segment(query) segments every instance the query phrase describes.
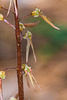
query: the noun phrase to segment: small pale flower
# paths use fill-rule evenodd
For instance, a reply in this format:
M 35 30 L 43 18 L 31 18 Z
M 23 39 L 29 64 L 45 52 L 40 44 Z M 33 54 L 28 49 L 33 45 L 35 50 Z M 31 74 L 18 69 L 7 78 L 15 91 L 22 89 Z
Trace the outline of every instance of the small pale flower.
M 36 10 L 32 12 L 32 15 L 35 17 L 39 17 L 39 14 L 41 14 L 41 10 L 37 8 L 34 9 Z
M 0 71 L 0 78 L 5 79 L 5 71 Z
M 8 100 L 18 100 L 14 97 L 12 97 Z
M 25 39 L 30 38 L 28 39 L 32 39 L 32 33 L 29 31 L 28 30 L 26 34 L 25 32 L 25 36 L 23 38 Z
M 28 62 L 29 49 L 31 45 L 31 47 L 33 52 L 33 55 L 36 63 L 36 56 L 34 50 L 34 48 L 32 42 L 32 33 L 29 31 L 28 30 L 26 34 L 25 32 L 25 36 L 23 38 L 27 40 L 26 53 L 26 62 Z
M 24 24 L 20 22 L 19 23 L 19 27 L 20 31 L 23 31 L 25 28 Z
M 3 20 L 4 18 L 4 17 L 1 13 L 0 15 L 0 20 Z
M 36 84 L 39 89 L 40 87 L 34 77 L 32 73 L 32 71 L 31 67 L 30 67 L 26 64 L 22 64 L 22 69 L 24 70 L 25 74 L 26 77 L 28 75 L 30 79 L 31 83 L 32 84 L 34 89 L 36 90 L 35 87 L 34 83 L 35 84 Z
M 54 28 L 58 30 L 59 30 L 61 29 L 57 27 L 49 20 L 48 19 L 42 12 L 40 9 L 36 8 L 35 7 L 35 11 L 32 12 L 32 16 L 37 17 L 41 16 L 40 17 L 42 18 L 50 25 Z
M 22 69 L 24 70 L 25 74 L 26 75 L 31 72 L 32 72 L 31 67 L 30 67 L 26 64 L 22 64 Z

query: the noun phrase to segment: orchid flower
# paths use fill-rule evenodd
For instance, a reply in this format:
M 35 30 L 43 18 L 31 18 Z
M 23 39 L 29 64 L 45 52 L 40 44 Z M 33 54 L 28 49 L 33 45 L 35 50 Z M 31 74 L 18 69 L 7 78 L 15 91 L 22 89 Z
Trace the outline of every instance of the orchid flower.
M 24 24 L 20 22 L 19 23 L 20 36 L 20 37 L 22 41 L 22 32 L 25 28 L 26 27 L 35 27 L 39 22 L 38 20 L 37 22 L 29 23 L 24 23 Z
M 1 100 L 3 100 L 3 96 L 2 89 L 2 79 L 5 79 L 5 71 L 0 71 L 0 96 Z
M 40 9 L 36 8 L 34 9 L 36 10 L 31 13 L 33 15 L 31 16 L 38 17 L 40 16 L 42 18 L 50 25 L 54 28 L 58 30 L 59 30 L 61 29 L 57 27 L 49 20 L 48 19 L 42 12 Z
M 29 31 L 28 30 L 26 34 L 25 32 L 25 36 L 23 38 L 27 40 L 26 53 L 26 64 L 28 61 L 29 50 L 30 46 L 31 46 L 33 53 L 33 55 L 36 63 L 36 58 L 33 45 L 32 42 L 32 33 Z
M 0 21 L 3 21 L 10 25 L 14 30 L 16 28 L 9 22 L 5 19 L 4 18 L 4 17 L 1 13 L 0 15 Z
M 40 87 L 34 77 L 32 73 L 32 71 L 31 67 L 30 67 L 26 64 L 22 64 L 22 69 L 24 70 L 25 74 L 26 77 L 28 75 L 30 79 L 31 83 L 32 84 L 34 89 L 36 90 L 35 87 L 34 82 L 36 84 L 39 89 L 40 89 Z

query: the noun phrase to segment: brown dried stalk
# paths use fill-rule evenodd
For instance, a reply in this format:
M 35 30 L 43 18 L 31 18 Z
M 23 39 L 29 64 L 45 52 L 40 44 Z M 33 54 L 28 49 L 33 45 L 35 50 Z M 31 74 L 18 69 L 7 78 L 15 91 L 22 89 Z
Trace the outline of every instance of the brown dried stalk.
M 16 8 L 14 6 L 15 15 L 14 13 L 15 21 L 15 26 L 16 30 L 15 28 L 16 41 L 17 55 L 17 70 L 18 68 L 17 72 L 18 84 L 18 90 L 19 96 L 19 100 L 24 100 L 24 96 L 23 87 L 23 73 L 22 75 L 23 71 L 22 73 L 21 62 L 21 41 L 19 27 L 19 22 L 18 13 L 17 15 L 16 12 L 17 9 L 17 14 L 18 12 L 18 7 L 17 0 L 15 0 L 16 6 Z

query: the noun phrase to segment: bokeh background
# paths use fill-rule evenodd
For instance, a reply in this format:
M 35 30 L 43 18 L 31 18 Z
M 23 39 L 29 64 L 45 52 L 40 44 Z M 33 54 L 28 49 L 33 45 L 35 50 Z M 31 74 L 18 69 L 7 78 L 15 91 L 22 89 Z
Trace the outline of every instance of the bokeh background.
M 30 82 L 30 89 L 27 85 L 26 79 L 24 76 L 24 94 L 25 100 L 67 100 L 67 0 L 18 0 L 19 6 L 19 16 L 21 17 L 26 15 L 30 13 L 37 7 L 41 9 L 47 17 L 48 16 L 54 23 L 55 21 L 55 25 L 59 27 L 62 30 L 57 30 L 53 28 L 49 25 L 41 18 L 34 18 L 31 16 L 25 19 L 24 19 L 20 21 L 24 23 L 33 22 L 40 21 L 40 22 L 36 27 L 32 28 L 26 28 L 26 31 L 22 32 L 24 33 L 28 30 L 30 30 L 32 32 L 33 36 L 33 43 L 35 50 L 35 51 L 37 58 L 37 62 L 35 63 L 32 52 L 31 48 L 30 47 L 29 62 L 29 66 L 31 66 L 33 71 L 33 74 L 40 86 L 42 90 L 35 92 Z M 8 25 L 2 21 L 0 21 L 0 70 L 11 67 L 16 67 L 16 47 L 15 34 L 13 29 Z M 15 95 L 18 92 L 17 83 L 16 71 L 14 70 L 9 70 L 11 71 L 6 71 L 6 78 L 7 79 L 3 80 L 3 90 L 4 100 L 9 100 L 10 97 Z M 22 40 L 22 63 L 25 63 L 26 43 L 26 40 Z M 6 8 L 8 8 L 9 4 L 9 0 L 0 0 L 0 5 L 1 5 Z M 10 12 L 10 14 L 6 19 L 14 25 L 14 17 Z M 0 13 L 2 13 L 5 17 L 7 12 L 1 9 L 0 8 Z M 12 5 L 12 9 L 13 11 L 13 7 Z

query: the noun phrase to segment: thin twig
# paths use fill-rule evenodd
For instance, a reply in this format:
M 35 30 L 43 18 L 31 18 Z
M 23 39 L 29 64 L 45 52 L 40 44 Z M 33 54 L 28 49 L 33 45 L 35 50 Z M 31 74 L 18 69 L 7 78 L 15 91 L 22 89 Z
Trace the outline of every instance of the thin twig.
M 4 71 L 10 70 L 14 70 L 18 68 L 14 67 L 8 67 L 10 68 L 5 68 Z
M 15 29 L 14 25 L 13 25 L 5 19 L 4 18 L 4 22 L 5 22 L 9 25 L 14 29 Z
M 1 7 L 1 9 L 3 9 L 7 11 L 9 10 L 5 8 L 0 5 Z M 11 13 L 15 14 L 16 13 L 10 10 Z
M 20 18 L 18 19 L 20 20 L 25 19 L 27 17 L 31 16 L 31 13 L 27 15 Z
M 2 71 L 14 70 L 18 70 L 18 68 L 16 67 L 8 67 L 10 68 L 6 68 Z M 24 70 L 22 69 L 23 70 L 22 73 L 24 76 Z M 22 68 L 22 67 L 21 66 L 21 68 Z

